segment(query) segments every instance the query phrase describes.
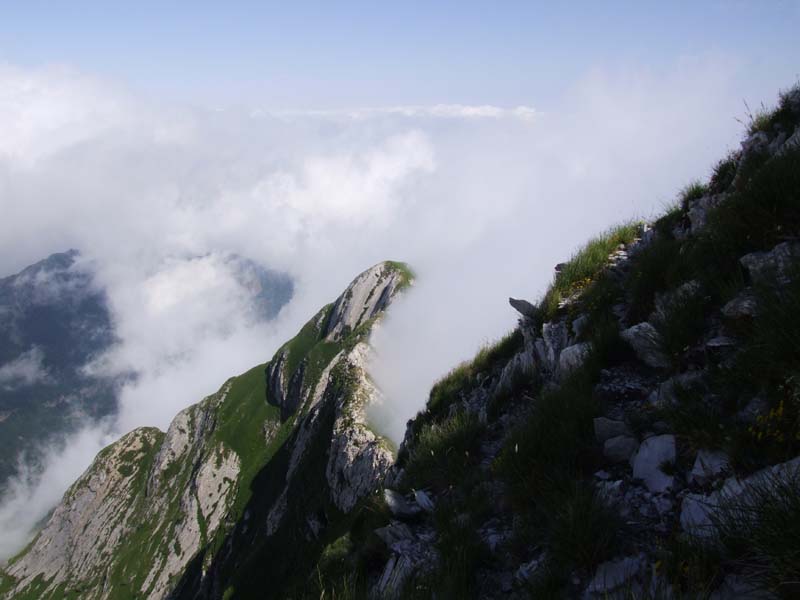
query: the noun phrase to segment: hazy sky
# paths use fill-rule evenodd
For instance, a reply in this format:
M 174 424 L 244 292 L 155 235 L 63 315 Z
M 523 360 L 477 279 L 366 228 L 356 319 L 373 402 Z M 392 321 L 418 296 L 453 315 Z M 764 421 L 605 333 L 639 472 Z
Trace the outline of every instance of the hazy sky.
M 656 70 L 672 63 L 676 57 L 712 53 L 742 59 L 755 78 L 778 71 L 790 78 L 798 76 L 800 5 L 797 0 L 681 2 L 565 2 L 250 2 L 163 2 L 37 1 L 5 3 L 0 28 L 0 58 L 16 64 L 64 63 L 131 86 L 142 93 L 203 104 L 263 104 L 273 108 L 324 108 L 374 105 L 451 103 L 510 105 L 534 103 L 540 110 L 554 109 L 571 82 L 596 67 L 645 65 Z
M 0 277 L 56 252 L 78 247 L 107 292 L 120 344 L 87 368 L 110 371 L 134 369 L 142 376 L 123 389 L 117 421 L 87 429 L 51 452 L 44 474 L 25 472 L 0 510 L 0 559 L 14 552 L 101 447 L 137 425 L 166 426 L 177 411 L 214 391 L 229 377 L 264 361 L 325 303 L 332 301 L 359 272 L 384 259 L 408 260 L 419 274 L 417 285 L 393 307 L 374 340 L 378 354 L 372 369 L 387 398 L 381 427 L 397 438 L 437 377 L 513 326 L 516 316 L 505 300 L 511 295 L 535 300 L 552 278 L 552 268 L 593 235 L 615 223 L 660 212 L 689 180 L 700 178 L 741 139 L 745 105 L 773 104 L 778 90 L 798 82 L 800 14 L 798 2 L 573 3 L 563 12 L 532 3 L 345 4 L 137 2 L 126 8 L 107 2 L 24 2 L 3 6 L 0 36 Z M 231 253 L 292 274 L 297 294 L 274 323 L 255 324 L 248 318 L 246 293 L 225 268 Z

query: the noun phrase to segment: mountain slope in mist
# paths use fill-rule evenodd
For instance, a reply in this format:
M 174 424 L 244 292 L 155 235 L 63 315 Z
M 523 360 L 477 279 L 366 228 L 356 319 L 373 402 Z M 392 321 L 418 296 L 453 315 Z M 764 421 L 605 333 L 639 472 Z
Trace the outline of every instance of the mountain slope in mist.
M 18 474 L 20 466 L 27 472 L 36 473 L 43 450 L 61 442 L 71 432 L 115 415 L 120 385 L 135 380 L 137 373 L 129 367 L 107 375 L 98 363 L 119 341 L 105 289 L 96 281 L 92 268 L 76 250 L 56 254 L 0 281 L 0 498 L 8 477 Z M 232 255 L 225 258 L 223 266 L 238 284 L 252 306 L 253 317 L 257 320 L 273 320 L 293 294 L 293 282 L 287 274 L 267 269 L 243 257 Z
M 114 343 L 113 325 L 104 292 L 95 285 L 91 272 L 80 263 L 78 252 L 72 251 L 55 254 L 13 275 L 0 280 L 0 492 L 8 478 L 17 472 L 17 462 L 23 452 L 28 464 L 35 464 L 37 449 L 46 445 L 56 436 L 70 431 L 86 420 L 95 420 L 111 414 L 115 408 L 115 390 L 118 380 L 90 375 L 81 369 Z
M 377 392 L 366 374 L 369 332 L 396 294 L 410 283 L 410 272 L 399 263 L 382 263 L 361 274 L 334 303 L 325 307 L 270 361 L 226 382 L 218 392 L 177 414 L 166 433 L 150 427 L 134 430 L 101 452 L 91 466 L 68 491 L 32 544 L 10 564 L 2 583 L 3 597 L 32 598 L 165 598 L 183 576 L 202 564 L 211 573 L 231 555 L 232 541 L 260 535 L 245 546 L 254 552 L 263 543 L 264 527 L 249 527 L 264 516 L 267 536 L 297 531 L 297 519 L 302 511 L 305 540 L 292 543 L 292 552 L 313 544 L 329 523 L 322 510 L 346 515 L 363 496 L 372 492 L 393 459 L 389 448 L 365 423 L 364 408 Z M 305 484 L 311 475 L 320 477 L 311 487 Z M 263 480 L 273 483 L 265 490 Z M 265 399 L 265 371 L 268 393 Z

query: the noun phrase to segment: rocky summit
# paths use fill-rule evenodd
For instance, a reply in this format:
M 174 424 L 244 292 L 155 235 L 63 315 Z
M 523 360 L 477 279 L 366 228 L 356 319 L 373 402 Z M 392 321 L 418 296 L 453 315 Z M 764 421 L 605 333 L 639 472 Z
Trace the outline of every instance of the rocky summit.
M 408 422 L 404 441 L 396 450 L 369 426 L 365 409 L 381 395 L 369 374 L 370 334 L 397 295 L 412 283 L 412 274 L 403 263 L 383 262 L 360 274 L 333 303 L 323 308 L 266 363 L 226 382 L 218 392 L 177 415 L 166 433 L 150 428 L 134 430 L 103 451 L 64 496 L 32 543 L 0 575 L 3 598 L 178 599 L 289 598 L 715 598 L 797 598 L 800 592 L 800 202 L 800 88 L 782 93 L 777 110 L 753 120 L 741 148 L 720 160 L 708 181 L 690 183 L 667 212 L 651 222 L 630 221 L 599 235 L 558 268 L 541 300 L 509 299 L 520 320 L 516 329 L 446 375 L 432 387 L 424 409 Z

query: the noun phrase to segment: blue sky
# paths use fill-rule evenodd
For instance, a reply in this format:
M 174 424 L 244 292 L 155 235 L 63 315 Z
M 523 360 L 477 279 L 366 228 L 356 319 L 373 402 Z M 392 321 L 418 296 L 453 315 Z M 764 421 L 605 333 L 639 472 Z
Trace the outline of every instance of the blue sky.
M 7 3 L 0 26 L 0 60 L 16 65 L 63 64 L 122 83 L 146 95 L 207 105 L 257 104 L 277 108 L 328 108 L 445 103 L 556 106 L 565 88 L 595 68 L 647 68 L 656 70 L 685 58 L 710 55 L 737 61 L 756 88 L 761 78 L 769 85 L 778 78 L 792 84 L 800 72 L 800 1 L 776 2 L 581 2 L 559 3 L 511 2 L 335 2 L 126 2 L 41 2 Z

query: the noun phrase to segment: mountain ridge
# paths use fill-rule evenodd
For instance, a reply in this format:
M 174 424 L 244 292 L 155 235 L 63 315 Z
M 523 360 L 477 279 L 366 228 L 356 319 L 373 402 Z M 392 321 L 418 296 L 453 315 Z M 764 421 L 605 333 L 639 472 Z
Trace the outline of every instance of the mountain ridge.
M 320 402 L 333 417 L 332 440 L 341 450 L 326 468 L 325 480 L 330 484 L 334 504 L 346 513 L 391 463 L 391 454 L 367 426 L 362 406 L 375 391 L 366 374 L 368 333 L 396 293 L 410 284 L 410 272 L 403 266 L 386 262 L 367 270 L 350 284 L 336 302 L 320 312 L 328 316 L 324 325 L 317 315 L 308 322 L 318 338 L 295 362 L 303 381 L 291 402 L 302 409 L 298 414 L 279 416 L 281 402 L 266 402 L 262 377 L 270 375 L 269 362 L 227 381 L 218 392 L 178 413 L 165 434 L 154 428 L 138 428 L 102 451 L 78 481 L 69 489 L 41 532 L 26 550 L 10 562 L 3 585 L 14 597 L 91 598 L 163 597 L 168 595 L 190 560 L 222 548 L 226 532 L 246 514 L 251 481 L 286 441 L 294 439 L 292 461 L 284 477 L 290 482 L 309 442 L 308 431 L 315 429 Z M 279 503 L 270 515 L 276 528 L 283 517 Z M 360 311 L 333 310 L 334 306 L 352 308 L 355 301 Z

